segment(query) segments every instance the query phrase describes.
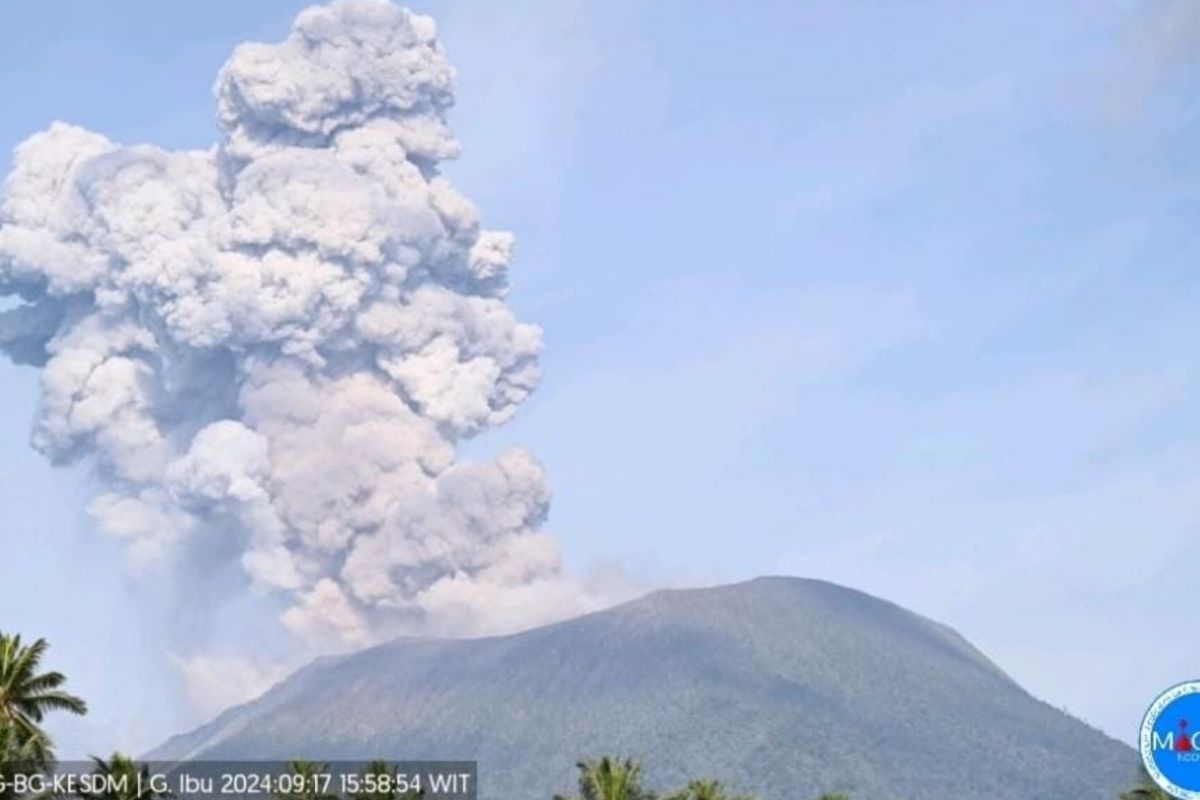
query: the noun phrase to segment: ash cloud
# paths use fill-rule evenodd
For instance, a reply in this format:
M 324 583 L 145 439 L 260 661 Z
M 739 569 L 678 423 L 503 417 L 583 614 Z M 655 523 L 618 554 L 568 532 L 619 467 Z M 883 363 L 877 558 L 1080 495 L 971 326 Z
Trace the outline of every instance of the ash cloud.
M 452 103 L 454 75 L 429 19 L 377 0 L 343 0 L 302 12 L 283 43 L 240 45 L 223 67 L 214 87 L 221 138 L 210 150 L 174 152 L 148 145 L 122 146 L 94 133 L 59 122 L 19 145 L 0 203 L 0 290 L 21 302 L 0 314 L 0 347 L 13 361 L 41 368 L 41 393 L 31 443 L 55 463 L 89 462 L 104 484 L 90 508 L 101 530 L 124 541 L 136 569 L 207 570 L 206 559 L 237 561 L 249 586 L 284 600 L 283 624 L 307 640 L 329 646 L 356 646 L 399 631 L 483 632 L 532 624 L 593 606 L 596 598 L 562 573 L 556 544 L 541 531 L 551 497 L 541 465 L 526 450 L 508 449 L 490 462 L 458 461 L 457 443 L 509 419 L 537 384 L 541 329 L 518 320 L 505 302 L 513 235 L 482 228 L 477 210 L 438 170 L 460 150 L 444 118 Z
M 1109 73 L 1103 83 L 1104 94 L 1101 109 L 1111 121 L 1122 123 L 1135 122 L 1145 115 L 1147 107 L 1160 92 L 1182 76 L 1194 78 L 1196 67 L 1200 59 L 1200 5 L 1192 0 L 1139 0 L 1126 9 L 1121 44 L 1115 62 L 1108 66 Z

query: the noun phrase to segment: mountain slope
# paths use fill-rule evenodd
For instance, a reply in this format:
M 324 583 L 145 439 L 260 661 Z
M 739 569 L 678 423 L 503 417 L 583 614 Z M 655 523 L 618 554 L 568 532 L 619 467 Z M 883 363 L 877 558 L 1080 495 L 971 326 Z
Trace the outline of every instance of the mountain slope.
M 645 759 L 655 785 L 674 785 L 688 776 L 712 775 L 769 798 L 804 798 L 839 789 L 861 800 L 1110 800 L 1131 778 L 1136 762 L 1133 751 L 1029 695 L 954 631 L 878 599 L 824 582 L 787 578 L 765 578 L 720 588 L 658 592 L 613 609 L 511 636 L 469 640 L 402 639 L 346 657 L 316 661 L 245 706 L 233 709 L 197 731 L 174 738 L 149 755 L 156 760 L 187 758 L 478 758 L 483 798 L 543 798 L 574 787 L 573 762 L 581 756 L 618 752 Z

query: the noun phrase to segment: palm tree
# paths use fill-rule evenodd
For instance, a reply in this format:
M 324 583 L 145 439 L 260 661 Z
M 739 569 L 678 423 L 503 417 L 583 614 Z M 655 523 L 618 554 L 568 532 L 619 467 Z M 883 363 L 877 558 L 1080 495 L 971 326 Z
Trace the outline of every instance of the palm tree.
M 86 703 L 81 699 L 60 689 L 65 682 L 65 676 L 58 672 L 38 672 L 40 661 L 49 647 L 45 639 L 39 639 L 27 646 L 23 645 L 20 636 L 0 633 L 0 728 L 8 729 L 12 744 L 24 749 L 40 766 L 48 766 L 53 762 L 52 744 L 47 734 L 41 729 L 40 724 L 48 712 L 60 710 L 82 715 L 87 711 Z
M 276 791 L 276 800 L 339 800 L 337 795 L 328 791 L 331 782 L 328 764 L 323 764 L 310 760 L 294 759 L 289 762 L 290 780 L 285 781 L 283 785 L 291 791 Z
M 425 793 L 423 789 L 413 790 L 401 794 L 398 789 L 397 773 L 395 767 L 382 760 L 374 760 L 369 762 L 360 774 L 360 790 L 350 794 L 351 800 L 417 800 L 424 797 Z
M 360 789 L 350 794 L 351 800 L 395 800 L 397 793 L 391 778 L 395 773 L 394 769 L 384 760 L 372 760 L 360 773 Z
M 11 780 L 20 776 L 28 776 L 39 772 L 46 767 L 40 761 L 35 741 L 19 738 L 15 728 L 10 725 L 0 724 L 0 779 L 4 784 L 0 792 L 0 800 L 14 800 L 18 795 Z
M 732 795 L 720 781 L 714 780 L 691 780 L 682 791 L 669 796 L 668 800 L 754 800 L 753 795 Z
M 115 752 L 108 761 L 93 756 L 94 766 L 92 774 L 103 780 L 94 784 L 91 792 L 80 792 L 80 800 L 155 800 L 161 798 L 165 800 L 175 796 L 168 791 L 157 791 L 148 767 L 121 753 Z
M 631 759 L 618 759 L 606 756 L 598 760 L 583 760 L 576 765 L 580 771 L 579 782 L 579 792 L 582 800 L 655 800 L 655 794 L 641 786 L 642 766 Z M 576 800 L 565 795 L 556 795 L 554 800 Z
M 1137 787 L 1120 795 L 1118 800 L 1173 800 L 1173 797 L 1160 788 L 1143 768 L 1140 773 Z
M 19 766 L 29 766 L 35 764 L 37 755 L 36 742 L 19 736 L 15 727 L 4 723 L 0 722 L 0 774 L 9 775 L 8 769 Z

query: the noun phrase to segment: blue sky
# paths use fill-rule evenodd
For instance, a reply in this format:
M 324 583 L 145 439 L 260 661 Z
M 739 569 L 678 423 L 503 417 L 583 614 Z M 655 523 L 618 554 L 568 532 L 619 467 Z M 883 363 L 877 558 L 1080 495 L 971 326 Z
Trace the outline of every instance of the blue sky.
M 466 151 L 450 173 L 494 226 L 515 230 L 520 248 L 512 303 L 546 329 L 545 384 L 510 425 L 470 444 L 480 453 L 517 441 L 544 459 L 556 496 L 550 527 L 577 571 L 619 566 L 648 586 L 721 582 L 774 572 L 826 578 L 870 591 L 955 626 L 1035 694 L 1130 742 L 1143 709 L 1163 686 L 1194 676 L 1199 651 L 1187 595 L 1200 559 L 1200 377 L 1196 217 L 1199 159 L 1192 29 L 1156 25 L 1168 2 L 901 3 L 837 3 L 468 3 L 415 4 L 435 17 L 460 78 L 453 122 Z M 4 556 L 17 576 L 0 586 L 0 624 L 53 639 L 55 662 L 95 707 L 89 722 L 62 727 L 64 748 L 144 747 L 193 720 L 177 701 L 167 652 L 137 624 L 155 590 L 127 579 L 117 547 L 88 530 L 86 471 L 52 469 L 26 445 L 37 375 L 0 364 L 0 500 Z M 281 38 L 302 2 L 125 3 L 47 2 L 0 9 L 1 154 L 58 118 L 124 141 L 204 148 L 216 138 L 210 89 L 215 72 L 238 41 Z

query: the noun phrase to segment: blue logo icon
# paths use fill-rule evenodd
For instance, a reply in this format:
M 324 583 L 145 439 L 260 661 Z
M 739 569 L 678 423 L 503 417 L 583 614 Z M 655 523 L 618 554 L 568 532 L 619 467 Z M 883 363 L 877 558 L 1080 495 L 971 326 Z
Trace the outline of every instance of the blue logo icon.
M 1200 800 L 1200 680 L 1179 684 L 1162 693 L 1149 708 L 1142 722 L 1140 734 L 1140 750 L 1145 768 L 1155 782 L 1167 793 L 1182 800 Z

